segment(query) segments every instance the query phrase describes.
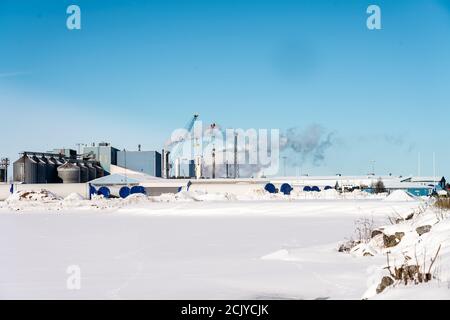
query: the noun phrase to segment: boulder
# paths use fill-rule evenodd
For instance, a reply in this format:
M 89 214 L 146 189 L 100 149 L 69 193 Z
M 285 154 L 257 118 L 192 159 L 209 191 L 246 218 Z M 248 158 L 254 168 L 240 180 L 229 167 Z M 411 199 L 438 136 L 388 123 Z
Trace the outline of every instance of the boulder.
M 429 232 L 431 230 L 432 226 L 430 225 L 423 225 L 425 226 L 421 226 L 416 228 L 416 231 L 420 237 L 422 235 L 425 233 Z
M 389 276 L 384 276 L 381 281 L 376 290 L 377 295 L 378 294 L 385 290 L 388 286 L 391 286 L 394 282 L 394 280 Z
M 381 232 L 383 231 L 377 230 L 373 230 L 371 234 L 371 238 L 373 238 L 378 235 L 383 233 Z
M 404 235 L 404 232 L 397 232 L 393 235 L 390 235 L 390 236 L 383 234 L 383 238 L 384 246 L 387 247 L 387 248 L 396 246 L 401 240 Z

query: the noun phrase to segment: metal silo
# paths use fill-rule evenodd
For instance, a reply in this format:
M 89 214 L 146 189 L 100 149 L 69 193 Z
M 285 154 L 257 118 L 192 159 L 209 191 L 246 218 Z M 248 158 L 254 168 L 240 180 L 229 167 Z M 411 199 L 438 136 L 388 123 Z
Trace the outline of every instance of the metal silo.
M 13 163 L 13 180 L 17 182 L 21 182 L 29 184 L 37 183 L 37 163 L 31 158 L 25 154 Z
M 2 168 L 0 168 L 0 182 L 6 182 L 7 178 L 6 180 L 6 170 Z
M 102 177 L 105 175 L 103 168 L 99 165 L 98 164 L 94 164 L 94 166 L 96 169 L 97 174 L 97 178 Z
M 58 178 L 57 167 L 60 165 L 55 158 L 51 157 L 50 157 L 48 158 L 47 159 L 47 179 L 48 183 L 56 183 L 61 182 Z
M 52 170 L 52 164 L 50 163 L 49 162 L 48 158 L 44 155 L 41 156 L 37 158 L 44 164 L 45 171 L 44 169 L 45 174 L 44 181 L 46 183 L 52 183 L 52 176 L 51 178 Z
M 58 176 L 62 179 L 63 183 L 80 183 L 80 168 L 76 165 L 69 162 L 66 162 L 66 163 L 62 165 L 57 168 L 58 174 Z
M 34 183 L 46 183 L 46 163 L 39 158 L 35 155 L 34 155 L 32 159 L 36 162 L 37 166 L 37 181 Z
M 56 164 L 56 168 L 58 168 L 64 164 L 65 164 L 66 161 L 63 158 L 59 157 L 53 157 L 53 160 L 54 158 Z M 58 183 L 63 183 L 62 179 L 58 176 L 58 172 L 56 169 L 56 173 L 55 182 Z
M 93 180 L 97 178 L 97 171 L 95 167 L 93 166 L 91 162 L 87 162 L 86 164 L 85 162 L 87 169 L 88 167 L 88 181 L 89 181 Z
M 89 180 L 89 169 L 81 162 L 77 162 L 77 165 L 80 169 L 80 182 L 83 183 L 88 182 Z

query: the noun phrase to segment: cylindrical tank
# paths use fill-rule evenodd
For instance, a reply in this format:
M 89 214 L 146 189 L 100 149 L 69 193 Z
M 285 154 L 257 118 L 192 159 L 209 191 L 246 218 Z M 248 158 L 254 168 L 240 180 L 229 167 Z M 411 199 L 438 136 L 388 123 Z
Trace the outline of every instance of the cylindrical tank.
M 96 164 L 94 164 L 94 166 L 96 169 L 97 174 L 97 178 L 102 177 L 106 174 L 105 173 L 103 169 L 100 165 Z
M 0 182 L 6 182 L 6 170 L 4 168 L 0 168 Z
M 81 162 L 77 162 L 77 165 L 80 169 L 80 182 L 83 183 L 88 182 L 89 180 L 89 169 Z
M 62 164 L 58 163 L 56 159 L 52 157 L 48 157 L 50 158 L 47 158 L 47 179 L 48 183 L 59 183 L 61 182 L 59 178 L 58 179 L 57 167 L 61 165 Z
M 63 158 L 59 157 L 54 157 L 55 162 L 56 164 L 56 168 L 58 168 L 66 162 Z M 56 169 L 56 183 L 63 183 L 62 179 L 58 176 L 58 172 Z
M 40 157 L 38 157 L 40 161 L 40 163 L 44 164 L 44 168 L 45 168 L 44 172 L 45 172 L 44 182 L 47 183 L 52 183 L 52 164 L 50 163 L 49 162 L 48 158 L 43 155 Z
M 58 176 L 62 179 L 63 183 L 80 183 L 80 168 L 76 165 L 69 162 L 66 162 L 66 163 L 58 167 L 57 172 L 58 170 Z
M 13 163 L 13 180 L 17 182 L 21 182 L 29 184 L 37 183 L 37 163 L 31 158 L 27 155 L 23 155 L 22 157 L 17 160 Z
M 95 167 L 93 166 L 91 162 L 85 162 L 86 166 L 88 169 L 88 181 L 91 181 L 97 178 L 97 171 Z
M 38 157 L 35 155 L 34 154 L 33 159 L 37 165 L 37 179 L 36 183 L 46 183 L 47 179 L 46 178 L 46 163 Z

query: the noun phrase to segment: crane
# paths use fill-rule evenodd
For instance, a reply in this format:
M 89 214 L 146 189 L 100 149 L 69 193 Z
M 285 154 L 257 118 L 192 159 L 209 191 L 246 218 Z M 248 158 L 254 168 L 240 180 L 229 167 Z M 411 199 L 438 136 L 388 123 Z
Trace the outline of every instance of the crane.
M 188 140 L 190 134 L 199 116 L 199 114 L 194 114 L 184 127 L 185 131 L 176 141 L 173 141 L 169 140 L 166 144 L 166 149 L 170 151 L 170 157 L 174 163 L 178 158 L 180 158 L 182 151 L 182 146 L 184 142 Z M 181 160 L 177 160 L 179 164 L 180 161 Z

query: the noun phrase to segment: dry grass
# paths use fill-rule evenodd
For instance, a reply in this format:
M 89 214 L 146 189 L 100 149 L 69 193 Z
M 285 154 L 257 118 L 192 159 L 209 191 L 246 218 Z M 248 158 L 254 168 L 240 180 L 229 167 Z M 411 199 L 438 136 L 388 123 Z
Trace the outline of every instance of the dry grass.
M 440 209 L 449 210 L 450 210 L 450 198 L 444 198 L 440 197 L 440 199 L 439 197 L 435 203 L 435 206 Z

